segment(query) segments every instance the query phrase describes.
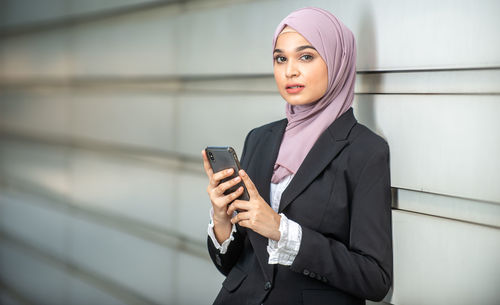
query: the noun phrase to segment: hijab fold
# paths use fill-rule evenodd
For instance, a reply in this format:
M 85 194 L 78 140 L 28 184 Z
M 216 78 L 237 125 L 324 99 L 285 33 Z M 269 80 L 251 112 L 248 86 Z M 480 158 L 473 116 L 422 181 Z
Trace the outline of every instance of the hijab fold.
M 271 181 L 277 183 L 290 174 L 295 174 L 318 138 L 328 127 L 336 119 L 348 110 L 352 105 L 354 94 L 356 50 L 354 37 L 351 31 L 333 15 L 325 10 L 313 7 L 306 7 L 293 12 L 283 19 L 276 29 L 273 40 L 273 51 L 278 37 L 286 26 L 291 27 L 306 39 L 318 52 L 327 65 L 328 75 L 328 86 L 325 94 L 317 101 L 310 104 L 293 106 L 287 103 L 286 108 L 286 114 L 288 121 L 274 168 L 274 172 Z

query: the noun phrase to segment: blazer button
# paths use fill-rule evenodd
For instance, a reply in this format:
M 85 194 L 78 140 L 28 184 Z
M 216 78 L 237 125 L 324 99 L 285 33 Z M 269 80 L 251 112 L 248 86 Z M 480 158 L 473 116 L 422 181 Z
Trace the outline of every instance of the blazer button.
M 327 283 L 327 281 L 328 281 L 326 277 L 322 277 L 322 281 L 325 283 Z
M 312 278 L 315 278 L 316 276 L 316 274 L 314 272 L 310 272 L 309 276 Z
M 266 290 L 266 291 L 270 289 L 271 288 L 271 284 L 268 280 L 268 282 L 266 282 L 264 286 L 264 290 Z
M 303 274 L 307 276 L 308 275 L 310 274 L 310 271 L 306 269 L 304 269 L 303 272 Z

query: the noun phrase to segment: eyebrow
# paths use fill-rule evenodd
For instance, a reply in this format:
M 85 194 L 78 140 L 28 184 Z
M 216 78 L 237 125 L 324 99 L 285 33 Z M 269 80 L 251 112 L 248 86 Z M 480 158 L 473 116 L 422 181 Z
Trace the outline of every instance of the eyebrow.
M 295 49 L 296 52 L 299 52 L 305 49 L 309 49 L 308 48 L 318 51 L 312 46 L 308 45 L 302 45 L 304 46 L 300 46 Z M 280 49 L 275 49 L 273 53 L 282 53 L 284 52 Z

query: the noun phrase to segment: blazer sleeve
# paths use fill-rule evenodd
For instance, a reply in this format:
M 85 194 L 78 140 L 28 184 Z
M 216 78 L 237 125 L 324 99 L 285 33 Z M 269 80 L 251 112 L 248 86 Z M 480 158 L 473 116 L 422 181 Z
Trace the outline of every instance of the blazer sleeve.
M 234 238 L 230 243 L 227 251 L 225 254 L 221 254 L 219 250 L 215 246 L 213 242 L 209 236 L 207 238 L 207 246 L 210 257 L 212 261 L 220 272 L 226 276 L 228 275 L 232 268 L 236 263 L 243 249 L 244 245 L 244 241 L 246 234 L 245 229 L 236 224 L 237 231 L 232 234 Z M 253 130 L 248 133 L 246 137 L 242 153 L 240 163 L 243 168 L 246 168 L 247 159 L 249 158 L 249 154 L 248 150 L 249 144 L 249 140 Z
M 384 141 L 383 149 L 379 149 L 371 155 L 362 167 L 358 180 L 352 192 L 349 235 L 350 233 L 349 246 L 330 236 L 325 235 L 306 227 L 302 226 L 302 239 L 299 251 L 291 267 L 293 271 L 309 275 L 313 274 L 327 284 L 359 297 L 375 301 L 381 301 L 387 293 L 391 285 L 392 275 L 392 245 L 391 202 L 389 156 L 389 148 Z

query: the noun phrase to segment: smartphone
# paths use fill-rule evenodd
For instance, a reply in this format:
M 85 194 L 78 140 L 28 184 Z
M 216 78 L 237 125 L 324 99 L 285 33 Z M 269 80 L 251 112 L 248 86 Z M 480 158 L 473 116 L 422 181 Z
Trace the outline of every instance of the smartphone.
M 205 150 L 208 160 L 211 166 L 214 173 L 221 171 L 226 169 L 233 168 L 234 171 L 232 175 L 221 180 L 220 183 L 222 183 L 238 176 L 238 173 L 241 168 L 238 158 L 236 153 L 232 147 L 207 147 Z M 243 182 L 241 182 L 230 188 L 223 193 L 226 195 L 231 193 L 236 190 L 241 186 L 243 186 L 243 192 L 241 196 L 236 199 L 243 200 L 249 200 L 250 198 L 247 190 Z

